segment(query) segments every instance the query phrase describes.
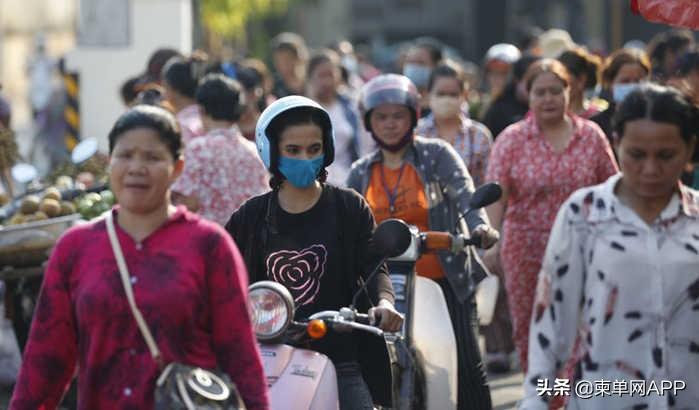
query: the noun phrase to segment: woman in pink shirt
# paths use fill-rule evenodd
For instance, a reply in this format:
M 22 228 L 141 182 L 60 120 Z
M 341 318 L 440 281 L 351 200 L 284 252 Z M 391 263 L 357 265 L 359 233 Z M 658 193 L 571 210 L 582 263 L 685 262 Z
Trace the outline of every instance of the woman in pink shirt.
M 500 200 L 487 209 L 492 226 L 502 231 L 502 240 L 494 247 L 486 251 L 484 258 L 487 265 L 494 270 L 503 269 L 509 306 L 513 324 L 513 336 L 520 358 L 521 367 L 526 373 L 529 327 L 537 278 L 549 234 L 559 207 L 571 193 L 580 188 L 601 183 L 618 171 L 609 143 L 597 125 L 569 112 L 570 77 L 565 67 L 557 60 L 546 59 L 535 62 L 528 70 L 525 77 L 529 99 L 530 113 L 522 120 L 508 127 L 496 138 L 488 165 L 486 181 L 498 181 L 504 190 Z
M 164 363 L 177 362 L 205 368 L 217 368 L 227 373 L 235 383 L 248 409 L 268 409 L 267 387 L 248 313 L 247 296 L 247 274 L 244 263 L 234 243 L 221 227 L 171 204 L 169 186 L 182 170 L 181 141 L 174 117 L 159 107 L 137 106 L 120 116 L 109 135 L 110 153 L 110 185 L 121 205 L 112 211 L 118 237 L 130 275 L 136 302 L 159 348 Z M 150 353 L 129 307 L 107 232 L 104 217 L 92 222 L 70 229 L 58 241 L 49 260 L 17 383 L 10 406 L 14 410 L 56 409 L 73 376 L 78 373 L 78 409 L 153 409 L 155 382 L 160 370 Z
M 236 124 L 243 109 L 244 100 L 241 87 L 238 82 L 221 74 L 209 74 L 202 79 L 196 94 L 206 135 L 193 141 L 185 147 L 185 167 L 182 174 L 171 187 L 175 203 L 180 203 L 207 219 L 224 225 L 235 211 L 247 200 L 269 190 L 267 170 L 257 154 L 256 145 L 242 136 Z
M 168 61 L 163 70 L 163 85 L 165 92 L 165 97 L 174 109 L 181 131 L 183 145 L 187 146 L 192 140 L 205 134 L 195 96 L 198 83 L 206 71 L 206 62 L 202 55 L 196 54 L 186 59 L 179 57 L 174 57 Z

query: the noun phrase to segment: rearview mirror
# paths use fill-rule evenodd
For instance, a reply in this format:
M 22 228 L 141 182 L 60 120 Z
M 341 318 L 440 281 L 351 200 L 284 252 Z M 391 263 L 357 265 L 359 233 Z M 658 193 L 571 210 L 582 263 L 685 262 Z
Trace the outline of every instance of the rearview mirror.
M 409 227 L 400 219 L 391 218 L 380 223 L 376 229 L 372 241 L 372 248 L 381 255 L 388 258 L 396 257 L 402 254 L 407 250 L 411 243 L 412 238 Z
M 500 185 L 494 182 L 493 182 L 482 185 L 472 194 L 469 204 L 470 209 L 479 209 L 490 205 L 496 202 L 501 198 L 502 194 L 502 189 Z

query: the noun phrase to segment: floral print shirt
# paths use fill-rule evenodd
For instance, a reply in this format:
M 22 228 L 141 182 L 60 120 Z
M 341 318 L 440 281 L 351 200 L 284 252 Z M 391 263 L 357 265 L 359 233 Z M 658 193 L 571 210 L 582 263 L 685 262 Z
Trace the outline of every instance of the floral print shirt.
M 554 150 L 550 143 L 544 138 L 533 114 L 529 113 L 524 119 L 506 128 L 495 141 L 489 160 L 486 181 L 496 181 L 506 186 L 509 190 L 503 226 L 505 232 L 511 229 L 517 229 L 541 232 L 546 235 L 550 230 L 559 207 L 574 191 L 582 187 L 598 184 L 617 173 L 618 169 L 609 143 L 600 129 L 595 123 L 574 115 L 569 115 L 573 125 L 573 134 L 566 148 L 559 152 Z
M 539 279 L 530 333 L 529 370 L 525 380 L 525 398 L 520 409 L 547 409 L 545 384 L 552 388 L 569 356 L 579 361 L 576 379 L 595 385 L 593 398 L 583 399 L 570 395 L 569 409 L 695 409 L 699 400 L 699 390 L 696 386 L 699 375 L 699 193 L 682 185 L 655 222 L 649 225 L 619 200 L 613 191 L 622 176 L 617 173 L 603 184 L 578 190 L 560 208 L 551 234 Z M 652 387 L 659 388 L 663 380 L 686 382 L 686 388 L 673 394 L 671 390 L 660 395 Z M 645 388 L 645 394 L 623 394 L 634 385 Z M 601 392 L 608 383 L 613 394 Z
M 442 137 L 443 140 L 450 142 L 464 162 L 470 173 L 474 181 L 476 187 L 480 186 L 484 181 L 489 156 L 493 140 L 492 134 L 486 126 L 467 117 L 462 112 L 461 116 L 461 129 L 459 133 L 453 141 Z M 416 134 L 429 138 L 441 138 L 433 114 L 431 114 L 426 117 L 421 119 L 416 129 Z
M 172 190 L 188 196 L 196 196 L 200 206 L 197 213 L 224 226 L 233 212 L 248 199 L 268 191 L 268 172 L 258 156 L 255 144 L 243 138 L 236 127 L 228 129 L 214 129 L 203 137 L 193 140 L 185 148 L 185 167 L 183 173 L 172 186 Z
M 193 140 L 198 137 L 203 136 L 205 133 L 200 114 L 198 105 L 192 104 L 182 109 L 176 114 L 176 118 L 180 127 L 182 138 L 182 142 L 185 147 Z

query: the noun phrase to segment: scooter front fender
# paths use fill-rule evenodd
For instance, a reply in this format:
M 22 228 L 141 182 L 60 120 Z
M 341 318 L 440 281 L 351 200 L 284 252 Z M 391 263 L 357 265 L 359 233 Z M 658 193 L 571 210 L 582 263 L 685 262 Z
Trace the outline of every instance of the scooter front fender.
M 443 293 L 438 284 L 427 278 L 417 276 L 415 281 L 414 298 L 414 306 L 412 326 L 413 344 L 423 360 L 427 405 L 427 409 L 447 410 L 456 408 L 457 396 L 457 360 L 456 341 L 449 313 Z
M 264 370 L 267 378 L 272 410 L 312 410 L 339 409 L 337 386 L 337 379 L 335 369 L 332 363 L 325 355 L 309 350 L 297 348 L 287 345 L 261 345 L 260 348 Z

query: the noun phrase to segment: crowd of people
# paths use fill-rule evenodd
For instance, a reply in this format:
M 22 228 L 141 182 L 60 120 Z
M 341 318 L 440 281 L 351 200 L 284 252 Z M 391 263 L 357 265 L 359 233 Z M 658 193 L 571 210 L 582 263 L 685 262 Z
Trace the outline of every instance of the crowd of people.
M 690 31 L 672 30 L 655 37 L 645 50 L 632 43 L 603 57 L 575 43 L 562 29 L 529 35 L 524 44 L 496 44 L 484 55 L 481 78 L 471 64 L 447 55 L 438 40 L 419 37 L 397 57 L 393 73 L 382 73 L 345 40 L 311 53 L 300 35 L 282 32 L 271 42 L 272 69 L 255 57 L 219 62 L 198 51 L 188 56 L 165 48 L 153 53 L 143 73 L 124 81 L 120 94 L 127 109 L 109 132 L 110 186 L 120 203 L 112 212 L 140 306 L 166 360 L 220 368 L 232 377 L 250 410 L 268 408 L 266 384 L 246 308 L 247 283 L 272 278 L 289 288 L 302 315 L 349 305 L 357 285 L 378 259 L 369 246 L 376 223 L 397 217 L 422 230 L 466 231 L 480 239 L 483 250 L 467 268 L 463 257 L 424 255 L 415 266 L 418 274 L 436 281 L 444 293 L 458 346 L 458 409 L 491 409 L 487 370 L 492 374 L 518 369 L 525 373 L 524 409 L 545 409 L 566 405 L 586 408 L 691 408 L 699 399 L 699 389 L 691 387 L 675 395 L 600 397 L 592 401 L 541 394 L 539 380 L 604 380 L 630 379 L 694 381 L 699 365 L 699 192 L 697 133 L 699 126 L 699 50 Z M 65 233 L 51 255 L 10 409 L 55 408 L 75 371 L 78 375 L 80 408 L 147 408 L 152 401 L 157 367 L 139 333 L 123 294 L 103 218 Z M 372 397 L 357 365 L 358 350 L 350 337 L 334 336 L 312 346 L 332 359 L 337 369 L 341 409 L 372 409 Z M 397 331 L 403 324 L 385 268 L 372 283 L 372 318 L 384 331 Z M 477 286 L 469 269 L 487 270 L 501 280 L 493 322 L 477 330 L 476 307 L 469 290 Z M 294 287 L 279 260 L 291 254 L 304 254 L 321 264 L 304 287 Z M 483 211 L 466 213 L 473 190 L 486 182 L 499 182 L 503 197 Z M 485 337 L 486 355 L 482 359 L 477 342 L 478 331 Z

